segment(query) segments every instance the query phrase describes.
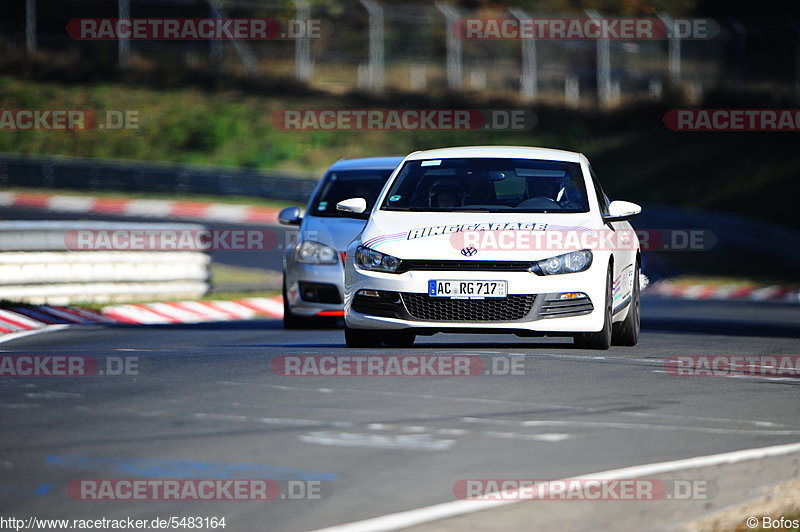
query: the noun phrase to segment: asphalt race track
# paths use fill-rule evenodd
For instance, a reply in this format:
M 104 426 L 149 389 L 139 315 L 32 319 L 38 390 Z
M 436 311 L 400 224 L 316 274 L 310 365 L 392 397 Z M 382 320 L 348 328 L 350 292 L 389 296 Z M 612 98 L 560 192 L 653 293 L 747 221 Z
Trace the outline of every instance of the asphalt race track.
M 624 467 L 800 441 L 797 379 L 752 377 L 676 377 L 665 371 L 665 358 L 684 355 L 800 355 L 800 305 L 772 303 L 686 302 L 645 297 L 643 301 L 643 333 L 638 347 L 596 352 L 573 349 L 564 339 L 529 339 L 498 335 L 440 335 L 420 338 L 411 349 L 347 350 L 341 330 L 285 331 L 277 321 L 158 326 L 77 326 L 0 343 L 0 355 L 80 355 L 94 357 L 103 369 L 108 358 L 136 360 L 138 375 L 74 377 L 0 378 L 1 401 L 0 489 L 4 515 L 81 519 L 187 516 L 225 516 L 228 531 L 294 531 L 311 530 L 456 500 L 452 490 L 457 480 L 475 478 L 520 478 L 555 479 Z M 79 479 L 139 479 L 144 478 L 261 478 L 314 480 L 322 495 L 305 500 L 237 501 L 85 501 L 68 497 L 67 486 Z M 275 375 L 269 363 L 280 355 L 352 355 L 356 354 L 466 355 L 480 358 L 487 369 L 522 360 L 523 374 L 450 377 L 300 377 Z M 757 486 L 797 476 L 798 460 L 774 464 L 768 482 L 740 469 L 736 483 L 727 482 L 720 472 L 694 471 L 692 478 L 711 478 L 720 488 L 716 498 L 681 512 L 671 511 L 670 502 L 623 502 L 631 522 L 613 529 L 659 529 L 754 496 Z M 517 506 L 531 525 L 552 519 L 542 502 Z M 504 528 L 489 509 L 460 519 L 484 519 L 476 529 Z M 557 502 L 561 516 L 601 502 Z M 430 530 L 464 530 L 439 520 Z

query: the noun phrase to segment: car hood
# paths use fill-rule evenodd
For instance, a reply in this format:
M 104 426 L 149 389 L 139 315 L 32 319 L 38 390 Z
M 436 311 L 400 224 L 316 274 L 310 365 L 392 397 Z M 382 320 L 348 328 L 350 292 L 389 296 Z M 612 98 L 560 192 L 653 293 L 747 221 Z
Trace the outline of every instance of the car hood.
M 356 219 L 340 217 L 329 217 L 307 216 L 304 220 L 301 229 L 300 240 L 313 240 L 332 247 L 338 251 L 342 251 L 346 250 L 349 244 L 359 233 L 365 225 L 365 221 Z
M 590 213 L 477 213 L 473 212 L 457 213 L 403 212 L 380 211 L 379 215 L 371 217 L 363 231 L 361 239 L 362 244 L 370 248 L 402 259 L 469 260 L 536 260 L 583 248 L 583 244 L 604 230 L 600 218 Z M 547 233 L 559 233 L 550 240 Z M 474 250 L 461 251 L 474 246 Z

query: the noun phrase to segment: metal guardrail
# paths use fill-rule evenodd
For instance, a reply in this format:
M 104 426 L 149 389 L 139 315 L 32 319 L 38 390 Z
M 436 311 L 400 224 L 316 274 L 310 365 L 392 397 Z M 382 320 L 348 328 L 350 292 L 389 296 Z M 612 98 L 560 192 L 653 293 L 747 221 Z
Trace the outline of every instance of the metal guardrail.
M 9 186 L 131 192 L 152 192 L 176 194 L 229 195 L 251 196 L 302 202 L 307 201 L 318 179 L 309 175 L 284 172 L 263 172 L 255 169 L 224 167 L 210 167 L 180 164 L 78 158 L 59 156 L 23 156 L 16 154 L 0 153 L 0 187 Z
M 120 230 L 196 231 L 206 229 L 200 224 L 142 224 L 95 222 L 18 221 L 14 222 L 0 222 L 0 299 L 37 304 L 66 304 L 78 302 L 105 302 L 160 299 L 165 298 L 197 298 L 208 292 L 210 285 L 210 256 L 203 251 L 73 250 L 71 234 L 77 231 Z

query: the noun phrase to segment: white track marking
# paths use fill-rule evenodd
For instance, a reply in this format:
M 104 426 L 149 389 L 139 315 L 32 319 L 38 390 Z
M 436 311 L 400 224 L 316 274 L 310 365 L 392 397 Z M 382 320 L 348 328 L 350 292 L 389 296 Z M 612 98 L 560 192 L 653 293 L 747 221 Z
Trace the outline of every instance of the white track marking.
M 301 442 L 323 445 L 353 447 L 367 447 L 411 450 L 442 451 L 450 449 L 456 442 L 450 439 L 433 439 L 430 434 L 385 435 L 370 433 L 355 433 L 324 431 L 302 434 L 298 438 Z
M 37 329 L 14 332 L 0 335 L 0 343 L 3 343 L 29 336 L 42 333 L 53 332 L 64 329 L 70 326 L 69 324 L 51 324 Z
M 510 505 L 520 502 L 519 500 L 488 500 L 479 502 L 464 500 L 459 500 L 386 515 L 370 519 L 319 529 L 313 532 L 382 532 L 396 530 L 443 519 Z M 692 469 L 766 458 L 800 452 L 800 443 L 790 444 L 744 450 L 671 461 L 646 464 L 571 477 L 563 480 L 595 479 L 602 480 L 614 480 L 636 478 L 688 469 Z M 513 491 L 507 492 L 508 498 L 514 498 Z

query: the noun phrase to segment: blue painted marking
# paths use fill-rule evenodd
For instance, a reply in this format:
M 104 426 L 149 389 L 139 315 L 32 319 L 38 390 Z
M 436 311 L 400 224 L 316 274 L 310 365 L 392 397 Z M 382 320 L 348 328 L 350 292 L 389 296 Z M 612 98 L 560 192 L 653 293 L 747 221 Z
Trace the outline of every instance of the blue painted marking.
M 337 476 L 330 472 L 297 469 L 251 463 L 217 463 L 187 460 L 130 457 L 101 457 L 74 455 L 50 455 L 44 459 L 49 463 L 69 468 L 102 470 L 109 473 L 126 474 L 149 478 L 267 478 L 275 480 L 334 480 Z
M 39 496 L 44 496 L 50 493 L 54 488 L 56 484 L 50 483 L 43 483 L 35 489 L 35 494 Z

